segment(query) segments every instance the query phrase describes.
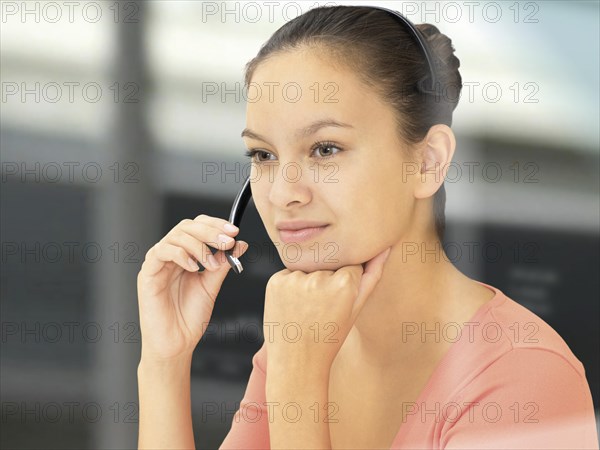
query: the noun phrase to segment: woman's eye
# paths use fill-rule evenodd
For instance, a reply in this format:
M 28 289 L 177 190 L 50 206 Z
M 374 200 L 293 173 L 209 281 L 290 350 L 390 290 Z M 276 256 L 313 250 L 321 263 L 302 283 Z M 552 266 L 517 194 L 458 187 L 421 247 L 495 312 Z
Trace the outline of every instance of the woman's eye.
M 321 159 L 326 159 L 335 156 L 335 153 L 331 153 L 331 149 L 337 149 L 339 154 L 339 151 L 341 151 L 341 148 L 332 143 L 316 143 L 314 150 L 321 154 Z M 326 150 L 323 153 L 322 150 Z
M 254 159 L 255 155 L 258 155 L 259 157 L 267 155 L 271 155 L 270 153 L 265 151 L 259 150 L 247 150 L 245 153 L 246 156 L 252 159 Z M 257 162 L 264 162 L 267 160 L 263 160 L 259 158 L 257 158 Z
M 331 149 L 338 149 L 337 154 L 343 149 L 332 142 L 316 142 L 312 147 L 311 155 L 315 154 L 317 158 L 322 160 L 334 157 L 336 153 Z M 245 151 L 245 155 L 258 163 L 261 163 L 270 161 L 274 161 L 274 154 L 263 150 L 253 149 Z

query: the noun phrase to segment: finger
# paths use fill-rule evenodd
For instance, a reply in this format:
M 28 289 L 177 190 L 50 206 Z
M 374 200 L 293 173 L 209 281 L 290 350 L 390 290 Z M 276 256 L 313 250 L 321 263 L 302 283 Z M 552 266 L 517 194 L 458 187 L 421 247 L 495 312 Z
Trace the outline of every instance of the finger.
M 222 228 L 213 226 L 203 222 L 193 221 L 183 221 L 177 228 L 172 231 L 174 234 L 182 231 L 187 233 L 205 244 L 218 250 L 226 250 L 234 248 L 235 240 L 233 237 L 239 233 L 239 229 L 235 231 L 227 231 Z
M 173 239 L 179 242 L 179 246 L 182 245 L 180 233 L 185 232 L 198 240 L 201 247 L 209 245 L 217 249 L 227 249 L 232 248 L 235 244 L 235 240 L 219 240 L 219 234 L 230 237 L 234 236 L 239 232 L 239 228 L 228 229 L 224 226 L 230 222 L 223 219 L 208 216 L 203 214 L 198 216 L 194 220 L 184 219 L 171 229 L 163 239 L 152 247 L 145 255 L 145 259 L 140 270 L 144 275 L 153 275 L 160 271 L 168 261 L 172 261 L 186 270 L 190 270 L 193 266 L 195 271 L 199 270 L 196 263 L 191 264 L 187 257 L 184 264 L 181 260 L 183 257 L 181 251 L 176 251 L 178 255 L 173 254 L 174 250 L 170 247 L 162 248 L 162 243 L 170 241 Z M 197 248 L 197 244 L 184 245 L 190 254 L 187 256 L 199 261 L 208 261 L 208 247 L 199 253 L 190 249 Z M 183 239 L 188 242 L 190 239 Z
M 196 217 L 193 222 L 206 224 L 215 228 L 220 229 L 224 231 L 229 234 L 234 235 L 239 232 L 239 228 L 227 220 L 202 214 Z M 225 225 L 229 225 L 234 228 L 226 228 Z
M 183 248 L 163 241 L 161 241 L 151 248 L 146 255 L 146 258 L 142 266 L 141 272 L 149 276 L 154 275 L 162 269 L 166 263 L 170 262 L 174 263 L 183 269 L 192 272 L 200 270 L 195 262 L 193 264 L 189 262 L 190 256 Z
M 231 267 L 224 256 L 224 252 L 220 251 L 218 252 L 220 258 L 224 260 L 218 270 L 207 273 L 205 278 L 202 279 L 202 282 L 208 292 L 212 292 L 216 293 L 220 291 L 223 282 Z M 237 241 L 232 253 L 236 257 L 240 256 L 248 249 L 248 244 L 243 241 Z M 211 297 L 216 299 L 216 295 Z
M 351 316 L 353 321 L 357 317 L 364 304 L 381 278 L 384 264 L 390 254 L 391 246 L 367 262 L 360 282 L 358 295 L 354 303 Z
M 180 230 L 176 233 L 165 237 L 165 241 L 170 244 L 183 248 L 189 254 L 207 270 L 217 270 L 219 267 L 219 263 L 213 256 L 211 251 L 207 245 L 186 232 Z
M 232 255 L 237 258 L 241 256 L 246 252 L 250 245 L 246 241 L 238 240 L 232 251 Z M 225 262 L 230 267 L 228 262 L 224 251 L 218 250 L 214 255 L 219 263 L 219 265 L 223 265 Z

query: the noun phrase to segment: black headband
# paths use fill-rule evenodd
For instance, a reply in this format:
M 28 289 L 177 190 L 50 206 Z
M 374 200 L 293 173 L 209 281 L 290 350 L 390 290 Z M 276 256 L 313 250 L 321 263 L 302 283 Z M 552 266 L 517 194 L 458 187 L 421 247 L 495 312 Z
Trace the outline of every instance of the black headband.
M 402 24 L 418 43 L 421 50 L 428 63 L 431 81 L 429 87 L 424 87 L 422 82 L 418 84 L 423 93 L 435 94 L 437 92 L 435 88 L 437 80 L 435 68 L 436 66 L 434 58 L 425 41 L 425 38 L 412 22 L 398 12 L 384 7 L 370 6 L 370 8 L 383 10 L 391 14 Z

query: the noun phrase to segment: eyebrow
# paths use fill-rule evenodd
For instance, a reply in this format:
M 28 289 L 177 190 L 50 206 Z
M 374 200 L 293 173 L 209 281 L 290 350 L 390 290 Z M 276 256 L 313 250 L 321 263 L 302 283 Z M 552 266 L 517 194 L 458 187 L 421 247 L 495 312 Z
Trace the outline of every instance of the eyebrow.
M 327 119 L 329 118 L 316 121 L 309 125 L 303 128 L 297 130 L 295 135 L 296 139 L 299 139 L 307 137 L 317 132 L 319 129 L 327 127 L 354 128 L 352 125 L 340 122 L 333 119 Z M 260 140 L 264 142 L 269 143 L 264 137 L 257 133 L 247 128 L 246 128 L 241 132 L 241 137 L 249 137 L 255 139 Z

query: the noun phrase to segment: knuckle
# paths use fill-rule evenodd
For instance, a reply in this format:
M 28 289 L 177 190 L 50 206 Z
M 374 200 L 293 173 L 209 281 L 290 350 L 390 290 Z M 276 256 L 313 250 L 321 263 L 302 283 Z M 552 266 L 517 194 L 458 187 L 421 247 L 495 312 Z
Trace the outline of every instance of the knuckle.
M 177 254 L 179 257 L 187 259 L 187 253 L 183 248 L 179 247 L 177 251 Z
M 155 251 L 155 248 L 157 244 L 154 245 L 148 249 L 148 250 L 145 254 L 145 259 L 147 259 L 151 258 Z
M 267 283 L 267 287 L 273 287 L 277 285 L 277 280 L 276 275 L 274 275 L 270 277 Z
M 340 272 L 336 278 L 337 287 L 342 288 L 346 287 L 350 285 L 352 281 L 352 276 L 349 272 L 346 271 Z
M 312 273 L 308 278 L 306 286 L 311 291 L 319 289 L 320 286 L 322 286 L 321 281 L 322 277 L 316 276 L 311 276 L 315 274 L 316 273 Z
M 279 287 L 282 281 L 282 277 L 281 273 L 278 272 L 271 276 L 267 284 L 268 286 L 273 287 Z

